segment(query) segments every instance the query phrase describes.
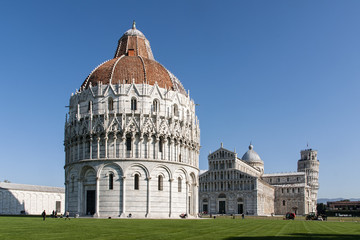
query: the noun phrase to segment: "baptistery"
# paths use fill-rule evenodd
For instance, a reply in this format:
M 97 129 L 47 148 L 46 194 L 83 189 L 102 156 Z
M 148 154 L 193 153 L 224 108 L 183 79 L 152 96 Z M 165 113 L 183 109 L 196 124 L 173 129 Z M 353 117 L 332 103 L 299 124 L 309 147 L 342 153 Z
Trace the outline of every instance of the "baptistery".
M 198 188 L 200 135 L 199 122 L 195 113 L 195 104 L 179 80 L 161 64 L 155 60 L 149 42 L 133 23 L 132 28 L 125 32 L 118 42 L 114 57 L 95 68 L 70 98 L 69 110 L 65 125 L 65 181 L 66 209 L 70 214 L 82 216 L 88 215 L 96 217 L 176 218 L 180 215 L 195 216 L 198 211 Z

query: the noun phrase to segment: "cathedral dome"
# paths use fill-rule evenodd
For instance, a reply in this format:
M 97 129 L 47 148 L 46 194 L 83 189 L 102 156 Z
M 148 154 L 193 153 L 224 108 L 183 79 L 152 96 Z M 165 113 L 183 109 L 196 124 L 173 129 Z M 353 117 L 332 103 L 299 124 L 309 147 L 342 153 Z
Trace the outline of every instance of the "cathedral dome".
M 119 41 L 117 49 L 114 58 L 101 64 L 90 73 L 81 86 L 82 89 L 86 89 L 91 86 L 95 86 L 100 83 L 105 84 L 129 84 L 133 83 L 138 84 L 146 83 L 150 85 L 155 85 L 156 82 L 159 87 L 168 89 L 179 92 L 186 95 L 186 91 L 180 81 L 168 70 L 154 59 L 149 41 L 147 40 L 142 32 L 136 29 L 134 21 L 132 28 L 126 31 Z
M 250 144 L 249 146 L 249 150 L 243 155 L 241 159 L 248 162 L 263 162 L 260 157 L 253 149 L 253 145 Z

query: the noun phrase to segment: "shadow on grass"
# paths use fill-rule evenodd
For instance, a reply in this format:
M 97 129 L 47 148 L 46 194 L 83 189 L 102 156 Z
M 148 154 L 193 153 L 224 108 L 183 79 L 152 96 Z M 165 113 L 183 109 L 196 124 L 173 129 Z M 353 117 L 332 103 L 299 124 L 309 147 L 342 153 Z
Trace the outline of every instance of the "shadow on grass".
M 360 235 L 351 235 L 345 234 L 347 235 L 327 234 L 313 234 L 303 233 L 299 233 L 297 234 L 291 234 L 291 236 L 264 236 L 258 237 L 260 236 L 254 237 L 245 236 L 243 237 L 234 237 L 224 238 L 227 240 L 255 240 L 259 239 L 266 240 L 306 240 L 311 239 L 328 240 L 332 239 L 351 240 L 358 240 L 360 239 Z

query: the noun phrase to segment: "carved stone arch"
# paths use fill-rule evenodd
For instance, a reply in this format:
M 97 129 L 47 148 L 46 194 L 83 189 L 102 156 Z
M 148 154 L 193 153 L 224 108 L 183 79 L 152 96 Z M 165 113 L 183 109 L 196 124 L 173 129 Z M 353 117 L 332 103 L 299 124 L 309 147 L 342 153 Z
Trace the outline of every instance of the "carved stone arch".
M 142 176 L 141 172 L 137 171 L 134 171 L 131 175 L 133 178 L 136 174 L 140 176 L 138 177 L 142 177 Z
M 104 132 L 104 130 L 105 130 L 103 121 L 99 118 L 101 117 L 97 117 L 95 120 L 95 123 L 94 121 L 92 132 L 96 134 Z
M 197 181 L 196 174 L 193 172 L 192 171 L 189 175 L 189 180 L 191 180 L 194 185 L 197 185 Z
M 110 123 L 107 129 L 108 132 L 122 132 L 122 128 L 121 119 L 120 120 L 116 117 L 113 117 L 113 118 Z
M 85 176 L 88 172 L 88 171 L 93 170 L 95 174 L 96 177 L 97 170 L 92 166 L 88 165 L 85 165 L 81 167 L 80 173 L 79 177 L 80 175 L 80 178 L 84 178 Z
M 71 176 L 79 176 L 79 169 L 77 167 L 73 166 L 70 167 L 65 170 L 66 180 L 69 180 L 67 181 L 71 180 Z
M 111 97 L 115 98 L 116 94 L 117 94 L 115 88 L 114 90 L 114 85 L 110 84 L 108 86 L 107 84 L 104 92 L 103 95 L 108 97 L 112 96 Z
M 155 125 L 150 117 L 147 117 L 142 126 L 141 131 L 144 134 L 148 136 L 150 136 L 155 133 Z
M 131 169 L 133 167 L 138 167 L 142 169 L 145 173 L 146 176 L 144 177 L 146 177 L 150 176 L 149 172 L 147 168 L 147 167 L 142 164 L 138 163 L 133 163 L 135 164 L 132 164 L 125 169 L 124 171 L 124 175 L 125 177 L 128 173 L 129 169 Z
M 176 177 L 176 173 L 179 171 L 183 173 L 185 177 L 185 179 L 182 179 L 186 181 L 186 183 L 189 179 L 189 177 L 187 171 L 183 168 L 181 167 L 179 168 L 178 168 L 174 171 L 173 176 Z
M 71 137 L 72 138 L 78 135 L 77 126 L 77 124 L 75 123 L 71 125 L 70 135 Z
M 157 131 L 160 136 L 165 136 L 169 135 L 170 131 L 169 132 L 169 127 L 165 120 L 162 120 L 159 126 L 158 131 Z
M 181 135 L 181 129 L 180 125 L 178 121 L 176 121 L 173 126 L 172 133 L 174 137 L 180 137 Z
M 97 169 L 89 165 L 86 165 L 81 168 L 80 178 L 82 179 L 83 184 L 90 185 L 94 185 L 96 184 L 97 174 Z
M 139 125 L 136 120 L 133 116 L 129 118 L 126 125 L 125 130 L 125 134 L 130 133 L 135 133 L 140 131 L 139 126 Z
M 189 141 L 191 136 L 190 133 L 190 129 L 187 127 L 185 127 L 184 130 L 184 137 Z
M 135 84 L 133 82 L 129 87 L 127 91 L 126 95 L 131 96 L 136 96 L 137 99 L 140 95 L 141 95 L 139 90 Z M 133 90 L 135 94 L 131 94 L 131 93 Z
M 82 121 L 80 132 L 81 135 L 85 135 L 89 133 L 89 129 L 88 120 L 86 119 L 83 120 L 85 121 Z
M 150 174 L 151 174 L 157 169 L 162 169 L 166 171 L 167 175 L 166 177 L 164 173 L 163 176 L 164 177 L 170 179 L 172 179 L 172 175 L 171 171 L 166 165 L 160 164 L 158 165 L 155 166 L 155 167 L 151 169 Z
M 97 175 L 99 178 L 104 169 L 108 168 L 112 168 L 114 170 L 113 172 L 117 178 L 124 176 L 123 171 L 123 170 L 120 165 L 119 165 L 115 163 L 109 163 L 105 164 L 100 167 L 99 168 L 97 172 Z

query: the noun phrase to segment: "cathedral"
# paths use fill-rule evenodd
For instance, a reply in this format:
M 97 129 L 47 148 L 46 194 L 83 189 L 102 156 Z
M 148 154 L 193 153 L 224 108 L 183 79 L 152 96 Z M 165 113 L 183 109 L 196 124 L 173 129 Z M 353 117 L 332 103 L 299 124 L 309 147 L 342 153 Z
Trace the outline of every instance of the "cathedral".
M 132 28 L 125 32 L 118 42 L 114 57 L 98 66 L 90 73 L 81 86 L 70 98 L 69 111 L 65 125 L 65 183 L 66 209 L 73 215 L 103 217 L 173 218 L 185 213 L 189 216 L 196 216 L 198 212 L 198 191 L 200 135 L 199 122 L 196 115 L 194 102 L 179 80 L 168 70 L 155 60 L 148 40 L 136 27 L 134 22 Z
M 253 147 L 250 143 L 249 149 L 240 159 L 236 152 L 230 151 L 224 148 L 222 143 L 220 149 L 208 155 L 208 160 L 209 170 L 202 173 L 199 178 L 200 187 L 199 192 L 199 211 L 211 214 L 236 214 L 259 215 L 283 215 L 289 212 L 302 215 L 312 212 L 316 212 L 318 186 L 319 163 L 316 150 L 308 149 L 301 151 L 301 158 L 298 162 L 297 167 L 297 172 L 264 174 L 264 163 L 258 154 L 254 151 Z

